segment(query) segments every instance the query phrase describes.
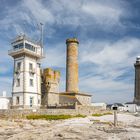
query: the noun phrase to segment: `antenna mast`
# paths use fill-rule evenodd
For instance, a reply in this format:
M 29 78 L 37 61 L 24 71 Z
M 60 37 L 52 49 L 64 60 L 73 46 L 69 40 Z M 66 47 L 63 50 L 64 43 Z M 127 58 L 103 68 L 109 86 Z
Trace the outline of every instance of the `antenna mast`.
M 41 37 L 40 41 L 41 49 L 41 54 L 43 57 L 43 23 L 40 23 L 41 27 Z

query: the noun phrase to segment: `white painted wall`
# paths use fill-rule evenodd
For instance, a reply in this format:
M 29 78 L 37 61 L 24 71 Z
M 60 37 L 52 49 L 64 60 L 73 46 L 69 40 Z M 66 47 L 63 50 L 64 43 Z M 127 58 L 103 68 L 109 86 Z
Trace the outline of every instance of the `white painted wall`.
M 33 106 L 40 106 L 41 102 L 41 96 L 39 95 L 27 93 L 25 97 L 25 99 L 26 105 L 30 106 L 30 97 L 34 98 L 33 99 Z
M 24 57 L 20 57 L 15 59 L 15 69 L 16 71 L 18 62 L 21 62 L 21 66 L 20 70 L 18 74 L 14 73 L 14 77 L 13 92 L 13 105 L 16 106 L 21 105 L 29 106 L 30 104 L 30 97 L 33 97 L 34 101 L 34 103 L 33 101 L 34 106 L 40 106 L 41 102 L 41 75 L 39 65 L 37 64 L 38 62 L 39 61 L 35 58 L 30 57 L 26 56 Z M 29 68 L 29 64 L 32 63 L 33 67 L 34 74 L 30 72 Z M 17 87 L 17 81 L 18 77 L 20 80 L 20 85 L 21 86 Z M 33 86 L 30 86 L 30 79 L 34 80 L 33 81 Z M 16 102 L 16 98 L 19 97 L 19 104 L 17 105 Z M 25 64 L 25 67 L 22 65 Z M 24 96 L 23 94 L 24 92 Z
M 90 96 L 78 95 L 77 93 L 76 97 L 82 105 L 87 105 L 85 106 L 89 105 L 90 107 L 91 103 L 91 97 Z
M 39 85 L 38 76 L 40 76 L 40 74 L 38 70 L 36 69 L 38 69 L 37 66 L 37 61 L 36 60 L 26 56 L 25 61 L 25 69 L 26 67 L 25 72 L 25 78 L 26 76 L 25 81 L 25 92 L 27 92 L 40 93 L 39 89 L 38 91 L 38 85 L 37 87 L 38 83 Z M 32 63 L 33 65 L 33 70 L 36 72 L 33 74 L 32 75 L 31 77 L 31 73 L 29 71 L 29 64 Z M 30 86 L 30 79 L 33 79 L 33 86 Z
M 16 68 L 14 68 L 16 72 L 17 65 L 20 61 L 21 63 L 21 69 L 19 73 L 18 74 L 14 73 L 14 79 L 13 92 L 22 92 L 23 90 L 23 81 L 22 83 L 23 79 L 23 59 L 25 58 L 21 57 L 22 58 L 16 58 L 15 61 L 15 66 L 14 67 Z M 17 78 L 21 79 L 20 80 L 20 85 L 21 86 L 17 87 Z
M 125 108 L 125 111 L 132 112 L 136 112 L 137 110 L 137 105 L 135 104 L 124 104 Z
M 5 97 L 0 97 L 0 109 L 9 109 L 10 105 L 10 99 Z
M 13 94 L 13 95 L 12 99 L 13 103 L 14 106 L 19 105 L 23 105 L 23 93 L 19 93 L 17 94 Z M 16 104 L 16 100 L 18 100 L 15 98 L 19 97 L 19 104 Z

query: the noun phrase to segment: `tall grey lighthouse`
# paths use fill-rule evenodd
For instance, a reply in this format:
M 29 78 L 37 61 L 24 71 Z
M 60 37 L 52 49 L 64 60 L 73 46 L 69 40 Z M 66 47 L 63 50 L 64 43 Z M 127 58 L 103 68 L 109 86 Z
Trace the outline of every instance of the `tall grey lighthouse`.
M 12 107 L 15 108 L 39 108 L 41 104 L 41 81 L 40 64 L 40 60 L 42 57 L 43 50 L 41 46 L 41 45 L 38 44 L 34 42 L 28 38 L 24 35 L 21 35 L 12 41 L 11 46 L 12 44 L 12 48 L 13 49 L 9 50 L 8 54 L 13 57 L 14 61 L 13 83 L 12 90 Z
M 135 86 L 134 99 L 134 103 L 139 104 L 140 104 L 140 57 L 139 55 L 136 59 L 136 63 L 134 64 L 135 70 Z

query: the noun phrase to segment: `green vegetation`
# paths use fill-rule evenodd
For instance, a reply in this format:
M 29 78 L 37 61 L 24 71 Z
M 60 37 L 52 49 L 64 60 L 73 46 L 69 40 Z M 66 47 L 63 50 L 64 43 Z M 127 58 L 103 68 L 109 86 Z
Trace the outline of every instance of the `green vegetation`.
M 101 121 L 99 120 L 94 120 L 95 123 L 99 123 Z
M 51 120 L 55 120 L 66 119 L 78 117 L 83 117 L 81 118 L 87 117 L 85 115 L 81 115 L 79 114 L 74 116 L 70 115 L 35 115 L 34 114 L 26 116 L 27 119 L 34 119 L 32 120 L 39 119 Z
M 108 112 L 104 113 L 98 113 L 92 114 L 92 116 L 99 117 L 105 115 L 112 115 L 112 112 Z

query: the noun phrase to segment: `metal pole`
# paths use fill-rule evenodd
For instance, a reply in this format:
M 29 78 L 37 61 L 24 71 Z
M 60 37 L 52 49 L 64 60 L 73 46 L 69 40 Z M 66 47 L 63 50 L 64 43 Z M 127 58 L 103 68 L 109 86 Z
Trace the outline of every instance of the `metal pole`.
M 117 124 L 117 110 L 114 110 L 114 125 L 116 128 Z
M 41 52 L 42 57 L 43 55 L 43 23 L 40 23 L 41 27 L 41 50 L 42 48 Z

